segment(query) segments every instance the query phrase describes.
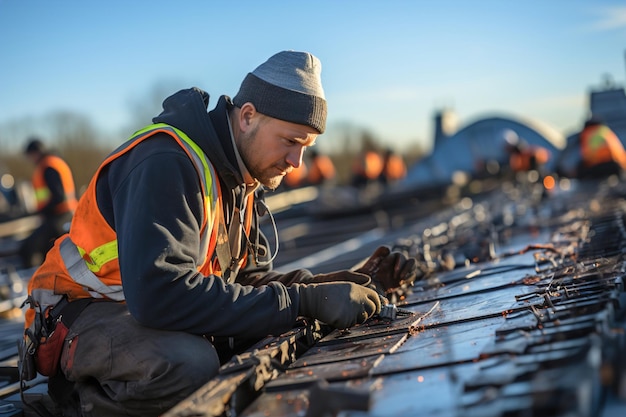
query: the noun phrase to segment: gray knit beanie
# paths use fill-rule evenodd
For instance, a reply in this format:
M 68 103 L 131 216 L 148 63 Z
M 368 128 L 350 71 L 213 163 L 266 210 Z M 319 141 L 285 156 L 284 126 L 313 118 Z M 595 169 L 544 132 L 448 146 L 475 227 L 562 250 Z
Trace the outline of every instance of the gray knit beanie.
M 309 52 L 283 51 L 274 55 L 246 76 L 241 85 L 239 91 L 233 98 L 233 103 L 240 108 L 245 102 L 251 102 L 256 107 L 257 111 L 271 117 L 298 124 L 307 125 L 317 130 L 320 134 L 324 132 L 326 123 L 327 106 L 321 82 L 321 61 Z

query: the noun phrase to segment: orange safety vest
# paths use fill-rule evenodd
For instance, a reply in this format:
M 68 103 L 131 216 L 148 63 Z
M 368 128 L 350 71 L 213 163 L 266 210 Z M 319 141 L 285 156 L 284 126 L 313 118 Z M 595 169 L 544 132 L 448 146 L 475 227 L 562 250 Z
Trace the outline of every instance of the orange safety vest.
M 119 301 L 125 300 L 119 266 L 116 233 L 108 224 L 98 209 L 96 198 L 96 184 L 101 171 L 114 160 L 132 149 L 146 139 L 158 133 L 166 133 L 173 137 L 185 152 L 193 163 L 200 179 L 204 204 L 204 214 L 200 232 L 201 252 L 205 254 L 197 263 L 197 270 L 204 275 L 214 274 L 220 276 L 223 270 L 234 265 L 223 265 L 231 261 L 220 259 L 217 253 L 219 245 L 228 244 L 228 233 L 225 228 L 219 181 L 209 160 L 202 150 L 181 131 L 171 126 L 161 123 L 139 130 L 132 138 L 106 158 L 97 171 L 79 202 L 69 234 L 65 234 L 56 240 L 53 248 L 49 251 L 43 264 L 35 271 L 28 285 L 28 294 L 36 301 L 38 309 L 43 312 L 58 303 L 65 294 L 70 301 L 82 298 L 104 298 Z M 251 228 L 254 197 L 253 192 L 248 198 L 244 228 L 248 236 Z M 25 327 L 35 333 L 34 325 L 35 310 L 32 306 L 25 312 Z M 243 248 L 244 254 L 239 254 L 237 270 L 245 265 L 247 249 Z
M 308 176 L 308 183 L 310 184 L 317 185 L 322 183 L 326 180 L 330 180 L 334 178 L 336 173 L 335 170 L 334 165 L 329 157 L 324 155 L 318 155 L 312 159 L 310 168 Z
M 542 147 L 528 146 L 530 147 L 522 149 L 520 153 L 512 153 L 509 164 L 513 172 L 526 172 L 533 168 L 531 162 L 534 157 L 535 162 L 538 167 L 547 163 L 550 157 L 550 152 L 546 149 Z
M 353 173 L 369 180 L 374 180 L 378 179 L 382 172 L 384 163 L 381 156 L 377 152 L 373 151 L 368 151 L 363 155 L 358 158 L 353 166 Z
M 399 155 L 395 155 L 391 154 L 386 158 L 383 173 L 386 179 L 390 181 L 394 181 L 402 179 L 406 176 L 407 171 L 406 166 L 403 159 Z
M 304 161 L 302 161 L 299 167 L 293 169 L 288 173 L 285 176 L 283 180 L 286 186 L 290 188 L 296 188 L 304 185 L 308 170 L 306 165 Z
M 51 168 L 58 172 L 62 185 L 64 191 L 65 199 L 54 207 L 54 213 L 59 214 L 76 211 L 77 201 L 75 194 L 75 186 L 71 171 L 67 163 L 60 157 L 53 155 L 45 155 L 38 163 L 32 177 L 32 183 L 35 195 L 37 211 L 42 209 L 49 203 L 51 196 L 51 192 L 44 178 L 44 173 L 46 169 Z
M 589 167 L 608 162 L 614 161 L 620 164 L 623 169 L 626 169 L 626 152 L 620 140 L 612 130 L 608 126 L 602 125 L 587 126 L 581 133 L 580 136 L 581 156 L 584 166 Z

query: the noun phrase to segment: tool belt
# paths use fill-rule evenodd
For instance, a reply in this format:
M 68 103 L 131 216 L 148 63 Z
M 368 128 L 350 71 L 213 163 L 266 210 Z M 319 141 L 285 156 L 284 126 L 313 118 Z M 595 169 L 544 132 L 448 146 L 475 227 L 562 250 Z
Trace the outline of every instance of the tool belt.
M 72 324 L 82 311 L 95 300 L 91 298 L 80 299 L 70 302 L 64 297 L 61 301 L 48 310 L 47 316 L 37 318 L 41 324 L 33 335 L 26 332 L 28 346 L 24 346 L 22 377 L 26 380 L 31 380 L 36 376 L 35 371 L 45 376 L 54 376 L 58 371 L 63 346 L 66 337 Z M 33 305 L 34 301 L 29 297 L 25 302 Z

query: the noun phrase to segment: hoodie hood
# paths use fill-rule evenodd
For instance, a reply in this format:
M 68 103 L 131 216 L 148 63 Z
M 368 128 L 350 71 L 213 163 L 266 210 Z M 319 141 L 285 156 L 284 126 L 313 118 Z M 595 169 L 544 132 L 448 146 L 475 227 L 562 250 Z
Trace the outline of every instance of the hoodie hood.
M 163 103 L 163 111 L 153 119 L 153 123 L 166 123 L 183 131 L 204 151 L 219 174 L 220 180 L 230 189 L 237 188 L 243 184 L 243 177 L 238 167 L 230 131 L 228 125 L 228 111 L 233 106 L 228 96 L 221 96 L 215 108 L 211 112 L 207 112 L 210 97 L 208 93 L 196 87 L 181 90 L 165 99 Z

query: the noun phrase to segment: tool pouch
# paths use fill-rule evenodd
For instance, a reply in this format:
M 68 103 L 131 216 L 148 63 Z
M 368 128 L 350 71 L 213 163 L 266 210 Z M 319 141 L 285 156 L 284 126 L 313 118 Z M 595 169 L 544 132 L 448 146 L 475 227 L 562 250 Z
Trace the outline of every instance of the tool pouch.
M 20 380 L 27 381 L 33 380 L 37 375 L 36 365 L 34 358 L 34 354 L 30 352 L 24 339 L 18 341 L 17 345 L 18 349 L 18 367 L 20 378 Z
M 42 312 L 37 309 L 38 305 L 30 296 L 27 302 L 36 309 L 34 331 L 27 329 L 25 333 L 25 354 L 23 358 L 23 376 L 26 381 L 35 377 L 30 369 L 34 369 L 42 375 L 52 377 L 58 372 L 61 354 L 66 337 L 73 322 L 78 316 L 94 299 L 89 298 L 81 299 L 69 302 L 65 296 L 55 305 Z
M 57 373 L 64 342 L 69 330 L 65 324 L 60 318 L 45 340 L 42 341 L 36 351 L 34 357 L 37 371 L 44 376 L 53 376 Z

